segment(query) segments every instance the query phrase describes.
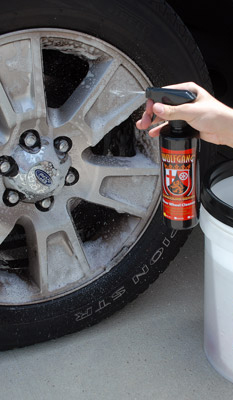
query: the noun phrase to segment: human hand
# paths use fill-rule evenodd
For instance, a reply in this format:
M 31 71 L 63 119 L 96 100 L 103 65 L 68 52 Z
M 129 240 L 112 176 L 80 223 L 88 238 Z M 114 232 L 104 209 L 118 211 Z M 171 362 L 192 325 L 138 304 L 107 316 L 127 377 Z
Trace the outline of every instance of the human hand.
M 225 105 L 217 100 L 204 89 L 193 82 L 184 83 L 168 86 L 166 87 L 176 89 L 189 90 L 193 92 L 197 95 L 196 100 L 191 103 L 188 103 L 176 106 L 166 105 L 159 103 L 155 103 L 150 99 L 147 101 L 146 110 L 140 120 L 136 122 L 137 129 L 146 129 L 155 124 L 163 123 L 149 130 L 149 136 L 154 137 L 159 136 L 160 131 L 163 126 L 168 123 L 163 121 L 176 120 L 184 120 L 192 127 L 200 132 L 201 139 L 216 144 L 224 144 L 233 147 L 233 109 Z M 152 123 L 154 113 L 156 116 Z

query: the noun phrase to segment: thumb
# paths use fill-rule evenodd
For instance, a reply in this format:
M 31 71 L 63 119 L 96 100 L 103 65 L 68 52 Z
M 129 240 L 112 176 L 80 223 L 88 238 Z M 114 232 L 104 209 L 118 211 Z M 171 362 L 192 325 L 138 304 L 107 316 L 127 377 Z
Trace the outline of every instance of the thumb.
M 186 107 L 184 107 L 188 105 L 181 105 L 177 106 L 167 105 L 160 103 L 155 103 L 153 106 L 153 112 L 162 119 L 165 120 L 177 120 L 181 119 L 186 120 L 190 117 L 190 110 Z

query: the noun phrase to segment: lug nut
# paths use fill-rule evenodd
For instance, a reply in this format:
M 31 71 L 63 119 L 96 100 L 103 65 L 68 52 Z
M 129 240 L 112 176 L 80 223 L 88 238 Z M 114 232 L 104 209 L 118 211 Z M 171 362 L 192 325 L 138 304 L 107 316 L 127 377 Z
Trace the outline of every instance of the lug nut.
M 36 144 L 37 140 L 37 138 L 35 134 L 34 135 L 33 131 L 29 131 L 26 135 L 24 139 L 24 142 L 27 147 L 32 147 Z
M 66 183 L 71 184 L 75 181 L 75 176 L 71 171 L 66 177 Z
M 2 174 L 6 174 L 10 170 L 11 166 L 9 162 L 10 161 L 5 160 L 7 161 L 3 161 L 0 165 L 0 171 Z
M 66 153 L 69 149 L 69 145 L 67 141 L 63 139 L 64 140 L 61 140 L 58 146 L 59 151 L 63 153 Z
M 41 201 L 41 206 L 46 209 L 47 209 L 51 206 L 52 202 L 50 198 L 48 198 Z
M 7 198 L 9 202 L 13 205 L 17 204 L 19 200 L 19 194 L 17 192 L 13 191 L 9 191 Z
M 70 138 L 61 136 L 61 137 L 56 138 L 54 141 L 54 145 L 56 149 L 59 153 L 65 154 L 70 150 L 72 146 L 72 142 Z
M 3 195 L 3 200 L 5 204 L 9 207 L 11 207 L 17 205 L 20 200 L 20 195 L 17 191 L 8 189 L 6 189 Z
M 8 176 L 12 177 L 18 174 L 18 167 L 15 161 L 12 157 L 8 156 L 1 156 L 0 159 L 0 174 L 4 176 Z
M 65 185 L 68 186 L 74 185 L 79 179 L 79 174 L 77 170 L 75 168 L 71 167 L 70 168 L 66 176 L 65 181 Z
M 36 208 L 41 211 L 44 212 L 49 211 L 51 208 L 54 201 L 54 199 L 52 195 L 51 197 L 49 197 L 35 203 Z
M 25 131 L 21 136 L 19 142 L 21 146 L 22 146 L 24 150 L 35 153 L 36 152 L 38 152 L 40 148 L 40 137 L 37 131 L 33 130 L 27 130 L 29 131 Z

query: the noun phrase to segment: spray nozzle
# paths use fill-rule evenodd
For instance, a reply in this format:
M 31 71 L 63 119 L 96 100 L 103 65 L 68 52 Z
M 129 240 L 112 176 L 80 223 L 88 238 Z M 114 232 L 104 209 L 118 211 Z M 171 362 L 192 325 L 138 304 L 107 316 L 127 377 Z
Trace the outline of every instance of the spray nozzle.
M 194 101 L 196 98 L 196 94 L 192 92 L 187 90 L 173 89 L 166 88 L 148 87 L 146 90 L 146 98 L 151 98 L 154 102 L 158 102 L 169 105 L 179 105 Z
M 179 105 L 191 102 L 195 100 L 196 98 L 196 94 L 190 91 L 186 90 L 174 89 L 166 88 L 148 87 L 145 92 L 146 98 L 151 98 L 154 102 L 158 102 L 169 105 Z M 169 124 L 171 125 L 172 129 L 178 133 L 178 131 L 181 131 L 183 127 L 188 124 L 184 121 L 178 120 L 174 121 L 170 121 Z

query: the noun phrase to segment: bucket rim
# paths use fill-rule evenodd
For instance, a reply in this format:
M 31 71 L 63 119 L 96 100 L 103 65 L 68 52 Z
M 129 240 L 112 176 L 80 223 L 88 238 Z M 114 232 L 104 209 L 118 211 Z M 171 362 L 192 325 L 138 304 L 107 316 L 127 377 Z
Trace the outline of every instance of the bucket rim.
M 214 185 L 220 181 L 232 176 L 233 176 L 233 160 L 228 160 L 220 163 L 211 167 L 207 172 L 204 177 L 202 185 L 201 194 L 201 200 L 202 204 L 207 211 L 215 218 L 227 225 L 233 227 L 233 207 L 228 204 L 215 195 L 211 189 L 213 185 Z

